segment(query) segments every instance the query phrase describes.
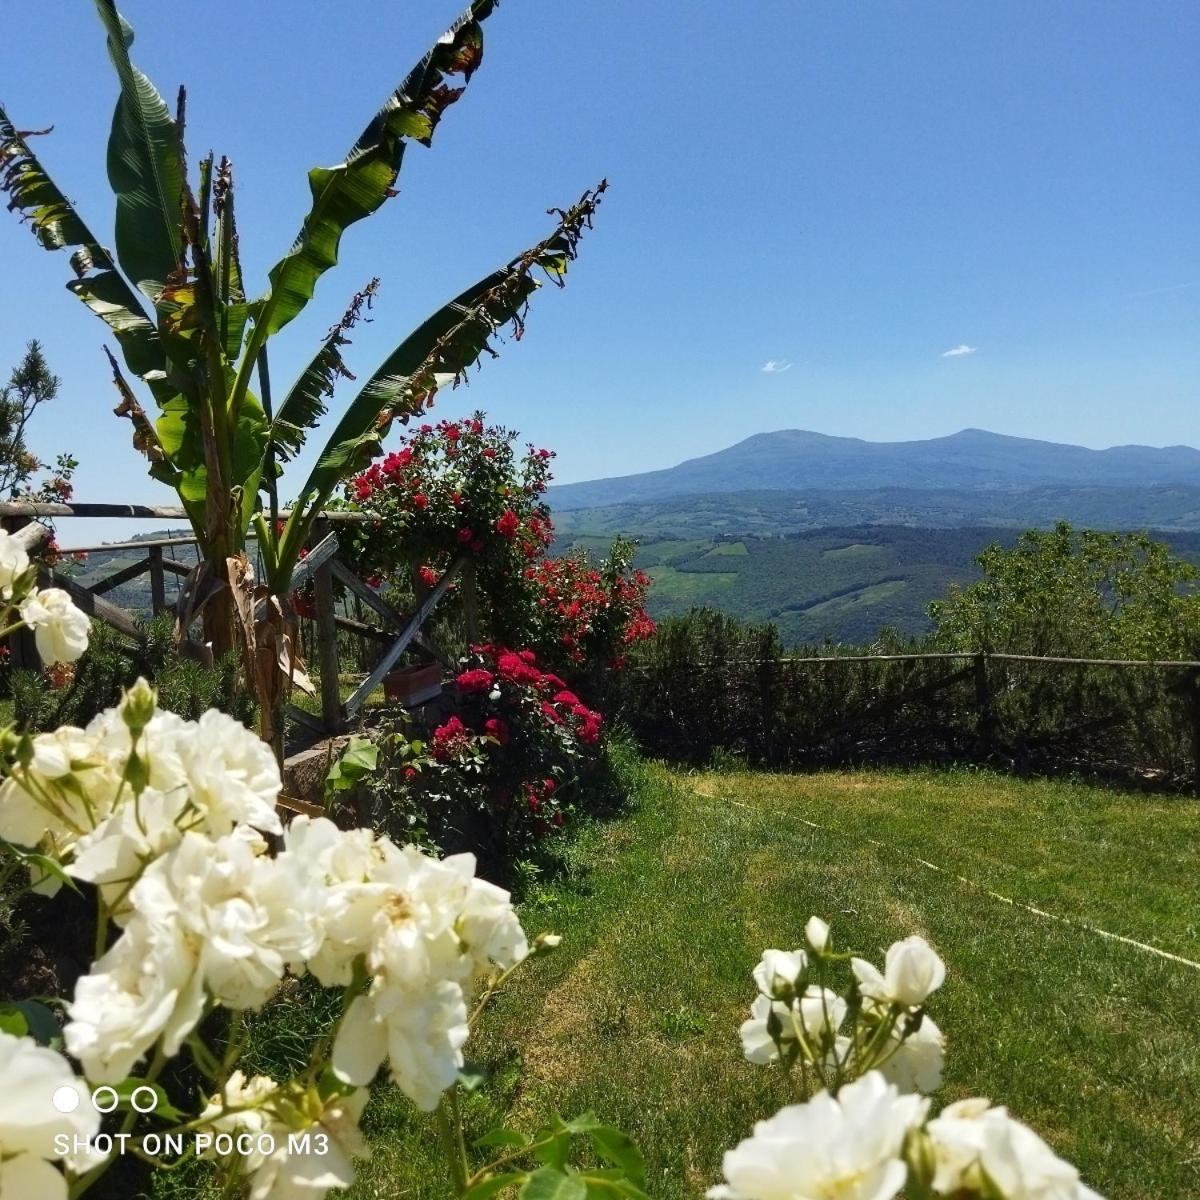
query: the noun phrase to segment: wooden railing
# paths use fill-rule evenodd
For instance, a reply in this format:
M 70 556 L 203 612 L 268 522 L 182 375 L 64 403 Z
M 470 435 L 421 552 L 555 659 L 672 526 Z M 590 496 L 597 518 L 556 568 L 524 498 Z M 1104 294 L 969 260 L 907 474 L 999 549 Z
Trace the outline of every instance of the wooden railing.
M 293 592 L 312 584 L 314 601 L 315 655 L 318 669 L 321 716 L 289 705 L 290 719 L 315 737 L 341 732 L 358 716 L 366 699 L 414 643 L 448 669 L 453 663 L 422 629 L 464 565 L 458 557 L 410 616 L 393 607 L 338 556 L 337 527 L 371 521 L 370 514 L 334 511 L 319 514 L 315 542 L 292 574 Z M 152 612 L 156 615 L 173 610 L 167 601 L 166 576 L 187 577 L 195 567 L 163 554 L 166 548 L 196 545 L 194 536 L 183 535 L 73 547 L 59 551 L 62 555 L 129 550 L 144 551 L 144 556 L 85 587 L 65 572 L 47 566 L 39 570 L 40 585 L 60 587 L 69 593 L 80 608 L 129 637 L 143 640 L 146 632 L 135 614 L 104 599 L 108 593 L 145 575 L 150 576 Z M 32 553 L 50 536 L 45 521 L 57 518 L 113 518 L 173 521 L 188 519 L 181 507 L 101 504 L 37 504 L 0 501 L 0 527 L 18 534 Z M 383 647 L 375 664 L 344 702 L 341 696 L 338 639 L 339 628 L 378 643 Z M 379 623 L 362 622 L 336 610 L 335 581 L 370 609 Z M 32 637 L 20 632 L 11 641 L 12 665 L 35 669 L 41 666 Z M 431 697 L 417 696 L 408 702 L 413 705 Z

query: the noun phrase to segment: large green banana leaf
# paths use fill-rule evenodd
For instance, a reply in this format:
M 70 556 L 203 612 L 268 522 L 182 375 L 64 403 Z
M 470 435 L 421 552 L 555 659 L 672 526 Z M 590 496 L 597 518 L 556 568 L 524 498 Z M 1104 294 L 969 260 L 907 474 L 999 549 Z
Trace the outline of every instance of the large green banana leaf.
M 185 180 L 179 132 L 163 99 L 148 78 L 133 66 L 128 54 L 134 32 L 117 10 L 113 0 L 94 0 L 108 36 L 108 49 L 122 86 L 109 140 L 108 167 L 110 183 L 116 196 L 116 251 L 123 270 L 141 290 L 153 299 L 179 265 L 182 251 L 181 213 Z
M 338 485 L 354 471 L 364 468 L 376 454 L 394 418 L 406 419 L 424 408 L 443 384 L 458 381 L 481 356 L 492 351 L 490 341 L 500 328 L 511 323 L 517 337 L 521 336 L 528 299 L 542 285 L 533 273 L 539 270 L 560 286 L 607 185 L 604 181 L 569 210 L 555 210 L 561 220 L 549 237 L 481 280 L 432 315 L 397 347 L 355 396 L 333 432 L 302 489 L 286 530 L 277 563 L 281 574 L 287 573 L 317 511 L 323 506 Z M 277 591 L 287 587 L 287 578 L 271 580 Z
M 157 329 L 147 316 L 136 293 L 121 276 L 111 258 L 59 188 L 54 183 L 28 144 L 27 138 L 17 130 L 4 110 L 0 107 L 0 189 L 8 193 L 10 207 L 19 211 L 39 242 L 47 250 L 77 248 L 70 261 L 77 277 L 66 286 L 111 327 L 130 371 L 148 382 L 159 404 L 167 403 L 179 390 L 166 378 L 167 364 Z
M 319 276 L 336 264 L 341 236 L 349 225 L 374 213 L 393 192 L 406 145 L 410 139 L 429 144 L 444 109 L 457 100 L 463 89 L 447 86 L 446 76 L 462 75 L 464 88 L 482 59 L 482 21 L 494 10 L 496 0 L 475 0 L 411 71 L 364 130 L 342 163 L 330 168 L 316 168 L 308 174 L 313 204 L 291 249 L 270 272 L 271 291 L 263 303 L 257 336 L 264 341 L 293 319 L 311 299 Z

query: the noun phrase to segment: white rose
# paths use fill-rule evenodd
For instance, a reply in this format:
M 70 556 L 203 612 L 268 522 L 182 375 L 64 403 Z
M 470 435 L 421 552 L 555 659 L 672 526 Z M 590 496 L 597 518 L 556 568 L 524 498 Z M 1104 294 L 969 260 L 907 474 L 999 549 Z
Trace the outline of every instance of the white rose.
M 435 1110 L 443 1092 L 454 1083 L 464 1063 L 462 1049 L 469 1036 L 468 1015 L 463 989 L 453 981 L 423 981 L 405 989 L 377 977 L 368 995 L 351 1001 L 335 1041 L 332 1060 L 336 1076 L 349 1084 L 364 1085 L 371 1081 L 386 1058 L 393 1081 L 423 1112 Z
M 902 1096 L 875 1071 L 842 1088 L 837 1099 L 822 1091 L 805 1104 L 786 1107 L 769 1120 L 757 1122 L 752 1136 L 724 1155 L 723 1169 L 727 1183 L 709 1190 L 712 1200 L 796 1200 L 800 1197 L 820 1197 L 824 1200 L 891 1200 L 904 1185 L 908 1171 L 900 1156 L 906 1134 L 924 1119 L 928 1102 L 918 1097 Z
M 205 990 L 220 1003 L 236 1009 L 256 1009 L 269 999 L 289 963 L 300 963 L 320 945 L 319 897 L 291 863 L 276 861 L 262 854 L 263 844 L 254 831 L 242 825 L 229 836 L 214 841 L 198 833 L 187 833 L 177 847 L 148 867 L 132 893 L 133 906 L 140 913 L 166 915 L 181 928 L 196 951 Z
M 250 826 L 238 826 L 231 835 L 214 841 L 194 831 L 184 835 L 177 845 L 150 863 L 130 891 L 126 931 L 88 975 L 79 980 L 65 1035 L 69 1051 L 83 1062 L 90 1078 L 109 1082 L 122 1078 L 161 1036 L 167 1054 L 173 1054 L 199 1018 L 206 994 L 224 1005 L 239 1009 L 258 1008 L 270 997 L 289 963 L 299 965 L 321 945 L 320 892 L 294 862 L 266 858 L 262 839 Z M 118 849 L 124 843 L 114 837 L 88 847 L 82 863 L 100 862 L 105 849 Z
M 215 837 L 230 833 L 234 825 L 245 823 L 267 832 L 280 833 L 282 828 L 275 806 L 281 786 L 278 764 L 269 746 L 233 718 L 216 710 L 208 710 L 190 730 L 190 734 L 178 747 L 191 792 L 192 802 L 205 814 L 207 830 Z
M 0 600 L 11 601 L 17 590 L 17 584 L 29 570 L 30 564 L 27 553 L 21 542 L 4 530 L 0 530 Z
M 890 1043 L 891 1053 L 877 1066 L 881 1073 L 903 1093 L 918 1092 L 926 1094 L 941 1086 L 944 1063 L 944 1038 L 938 1026 L 926 1015 L 917 1031 L 901 1041 L 898 1030 L 893 1032 Z
M 810 985 L 797 1003 L 806 1037 L 817 1042 L 827 1040 L 838 1031 L 846 1015 L 848 1004 L 843 998 L 827 988 Z
M 772 1000 L 770 996 L 759 994 L 751 1005 L 751 1017 L 740 1025 L 739 1033 L 745 1057 L 750 1062 L 757 1065 L 764 1065 L 779 1059 L 779 1047 L 768 1029 L 768 1021 L 773 1011 L 779 1025 L 778 1037 L 780 1042 L 795 1040 L 792 1008 L 780 1001 Z
M 466 950 L 475 961 L 477 972 L 484 973 L 492 964 L 506 971 L 525 958 L 529 951 L 526 935 L 512 906 L 510 893 L 484 880 L 476 878 L 471 881 L 462 914 L 458 923 L 458 932 Z
M 276 1149 L 255 1168 L 250 1185 L 249 1200 L 316 1200 L 330 1189 L 343 1189 L 351 1186 L 354 1178 L 353 1158 L 369 1158 L 370 1150 L 357 1125 L 368 1099 L 368 1092 L 363 1088 L 345 1096 L 337 1096 L 328 1100 L 320 1116 L 315 1122 L 300 1129 L 281 1123 L 267 1126 L 267 1132 L 274 1135 Z M 311 1135 L 307 1152 L 292 1149 L 289 1134 Z
M 920 1007 L 944 982 L 945 966 L 942 960 L 922 937 L 914 935 L 892 945 L 887 951 L 884 974 L 880 973 L 874 965 L 860 958 L 852 958 L 851 964 L 864 996 L 882 1003 L 895 1003 L 912 1008 Z
M 969 1099 L 949 1106 L 926 1127 L 935 1153 L 934 1191 L 945 1194 L 962 1191 L 1002 1197 L 1006 1200 L 1099 1200 L 1098 1195 L 1080 1181 L 1078 1169 L 1056 1156 L 1047 1144 L 1029 1127 L 1010 1117 L 1003 1107 L 991 1107 L 986 1099 Z
M 250 1154 L 241 1156 L 239 1165 L 242 1172 L 248 1174 L 262 1165 L 266 1157 L 256 1136 L 265 1132 L 272 1118 L 270 1112 L 263 1106 L 278 1090 L 278 1085 L 267 1076 L 254 1076 L 248 1081 L 241 1070 L 234 1072 L 227 1082 L 223 1093 L 212 1097 L 200 1116 L 207 1123 L 206 1128 L 216 1133 L 240 1134 L 247 1133 L 254 1137 L 254 1148 Z M 203 1157 L 210 1158 L 218 1157 L 213 1149 L 204 1151 Z
M 102 761 L 94 740 L 81 730 L 66 725 L 50 733 L 37 734 L 32 740 L 32 757 L 28 766 L 17 770 L 0 784 L 0 837 L 23 846 L 43 846 L 59 856 L 66 854 L 75 841 L 108 813 L 110 796 L 115 793 L 109 780 L 100 777 Z M 79 793 L 85 791 L 87 802 Z
M 38 654 L 46 663 L 68 663 L 76 661 L 87 649 L 90 626 L 89 617 L 75 605 L 66 591 L 54 587 L 32 593 L 21 603 L 20 614 L 26 625 L 34 631 Z
M 124 803 L 93 831 L 81 838 L 74 848 L 74 858 L 66 868 L 71 877 L 92 883 L 99 888 L 115 920 L 123 926 L 134 911 L 130 882 L 137 879 L 147 863 L 161 856 L 180 841 L 182 834 L 179 823 L 185 812 L 188 797 L 180 790 L 164 793 L 148 787 L 135 803 Z
M 354 960 L 369 950 L 374 934 L 374 919 L 388 893 L 387 884 L 372 882 L 372 875 L 395 849 L 387 839 L 376 840 L 370 829 L 340 830 L 329 819 L 296 816 L 284 833 L 286 849 L 279 861 L 290 863 L 317 886 L 320 896 L 319 929 L 322 938 L 318 949 L 308 957 L 307 967 L 323 986 L 346 986 L 351 982 Z
M 17 1200 L 66 1200 L 67 1180 L 51 1163 L 61 1157 L 55 1150 L 55 1138 L 64 1134 L 74 1142 L 75 1137 L 90 1139 L 99 1131 L 100 1117 L 90 1103 L 88 1083 L 76 1077 L 65 1058 L 28 1037 L 17 1037 L 0 1031 L 0 1196 Z M 72 1088 L 80 1098 L 79 1105 L 70 1113 L 59 1112 L 52 1100 L 58 1088 Z
M 809 945 L 816 953 L 823 953 L 829 945 L 830 927 L 823 919 L 815 915 L 808 920 L 805 930 L 806 939 Z
M 68 1007 L 69 1020 L 63 1031 L 67 1051 L 82 1064 L 88 1078 L 96 1082 L 117 1083 L 129 1075 L 139 1060 L 162 1038 L 164 1051 L 172 1057 L 203 1014 L 204 995 L 194 947 L 176 922 L 169 919 L 152 924 L 138 913 L 107 953 L 93 964 L 92 971 L 77 981 L 73 1002 Z
M 760 993 L 782 999 L 791 993 L 798 977 L 807 965 L 807 956 L 802 949 L 787 952 L 775 949 L 768 949 L 763 952 L 760 962 L 753 969 L 753 977 Z

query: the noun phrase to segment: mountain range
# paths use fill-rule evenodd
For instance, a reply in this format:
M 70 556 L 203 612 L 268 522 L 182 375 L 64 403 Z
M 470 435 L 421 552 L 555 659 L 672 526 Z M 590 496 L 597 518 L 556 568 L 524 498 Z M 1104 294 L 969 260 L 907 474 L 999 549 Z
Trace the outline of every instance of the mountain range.
M 978 429 L 966 429 L 947 437 L 899 442 L 872 442 L 857 438 L 836 437 L 803 430 L 783 430 L 754 435 L 723 450 L 661 470 L 552 487 L 549 500 L 556 511 L 653 501 L 688 495 L 771 490 L 851 491 L 889 489 L 953 490 L 975 492 L 1056 487 L 1115 488 L 1170 486 L 1200 487 L 1200 450 L 1188 446 L 1152 447 L 1129 444 L 1102 450 L 997 434 Z
M 1097 450 L 968 429 L 944 438 L 882 444 L 791 429 L 756 435 L 722 451 L 660 471 L 553 487 L 549 497 L 561 546 L 576 544 L 601 554 L 616 533 L 639 541 L 636 562 L 654 578 L 648 605 L 656 619 L 707 604 L 746 619 L 773 621 L 788 643 L 869 643 L 884 624 L 909 635 L 930 629 L 926 606 L 953 585 L 978 578 L 975 556 L 992 540 L 1010 544 L 1021 530 L 1067 520 L 1080 527 L 1115 530 L 1150 529 L 1191 562 L 1200 562 L 1200 451 L 1187 447 L 1126 446 Z

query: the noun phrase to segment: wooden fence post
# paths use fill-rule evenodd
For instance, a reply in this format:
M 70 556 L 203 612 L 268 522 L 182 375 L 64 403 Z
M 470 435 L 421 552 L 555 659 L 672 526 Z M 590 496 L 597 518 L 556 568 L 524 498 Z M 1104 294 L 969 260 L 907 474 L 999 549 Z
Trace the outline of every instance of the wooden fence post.
M 158 616 L 166 610 L 165 576 L 163 562 L 163 550 L 161 546 L 151 546 L 148 552 L 150 567 L 149 571 L 151 586 L 151 603 L 153 616 Z
M 1200 792 L 1200 670 L 1194 670 L 1190 674 L 1185 694 L 1186 698 L 1191 737 L 1191 743 L 1193 763 L 1193 786 Z
M 328 734 L 335 734 L 341 731 L 344 723 L 340 689 L 336 615 L 334 601 L 332 565 L 327 561 L 317 568 L 313 577 L 316 616 L 315 623 L 317 658 L 319 668 L 323 723 Z M 324 525 L 318 526 L 318 537 L 324 536 Z
M 988 654 L 980 652 L 974 656 L 974 672 L 975 696 L 977 711 L 977 742 L 979 755 L 985 759 L 991 757 L 994 747 L 995 721 L 992 703 L 992 694 L 988 666 Z
M 474 644 L 480 641 L 479 597 L 475 564 L 473 560 L 466 560 L 461 571 L 464 620 L 469 644 Z

